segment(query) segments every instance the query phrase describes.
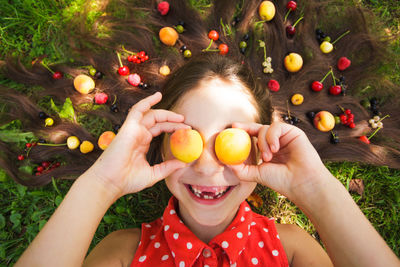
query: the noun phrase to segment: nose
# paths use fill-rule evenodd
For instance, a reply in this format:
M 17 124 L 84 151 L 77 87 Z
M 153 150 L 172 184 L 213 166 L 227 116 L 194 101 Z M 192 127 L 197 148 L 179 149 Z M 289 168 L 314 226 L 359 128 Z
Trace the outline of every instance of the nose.
M 203 176 L 211 176 L 216 173 L 221 172 L 223 172 L 224 168 L 224 165 L 220 162 L 216 156 L 214 148 L 214 143 L 213 141 L 215 138 L 205 143 L 202 153 L 198 159 L 194 162 L 193 167 L 195 171 L 196 172 Z

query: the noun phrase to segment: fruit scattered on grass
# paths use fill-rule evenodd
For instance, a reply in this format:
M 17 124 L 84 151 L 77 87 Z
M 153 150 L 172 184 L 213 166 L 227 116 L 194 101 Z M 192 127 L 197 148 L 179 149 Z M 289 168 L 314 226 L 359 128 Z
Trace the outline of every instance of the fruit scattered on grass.
M 325 40 L 320 44 L 320 49 L 323 53 L 327 54 L 331 52 L 333 49 L 333 45 L 350 32 L 351 31 L 347 31 L 340 36 L 334 41 L 331 44 L 330 39 Z
M 73 81 L 74 87 L 79 93 L 84 94 L 89 94 L 95 87 L 95 83 L 93 79 L 89 76 L 84 74 L 80 74 L 74 78 L 74 83 Z

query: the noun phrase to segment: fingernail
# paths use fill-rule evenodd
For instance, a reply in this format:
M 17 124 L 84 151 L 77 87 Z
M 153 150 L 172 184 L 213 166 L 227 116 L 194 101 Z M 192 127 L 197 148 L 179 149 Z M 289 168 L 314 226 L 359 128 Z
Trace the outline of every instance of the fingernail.
M 268 157 L 268 156 L 267 152 L 263 152 L 263 158 L 265 161 Z
M 271 143 L 270 148 L 272 152 L 276 151 L 276 147 L 273 143 L 272 145 Z

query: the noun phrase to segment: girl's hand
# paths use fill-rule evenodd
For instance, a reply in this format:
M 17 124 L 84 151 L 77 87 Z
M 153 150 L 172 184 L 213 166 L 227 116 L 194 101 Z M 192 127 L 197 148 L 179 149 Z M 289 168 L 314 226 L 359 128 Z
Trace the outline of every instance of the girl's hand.
M 243 164 L 230 166 L 239 178 L 246 181 L 253 181 L 269 187 L 278 192 L 286 196 L 294 202 L 305 197 L 304 194 L 312 194 L 325 180 L 333 177 L 326 168 L 322 162 L 318 154 L 302 130 L 294 126 L 280 122 L 274 122 L 270 126 L 253 123 L 234 123 L 233 127 L 241 128 L 247 131 L 250 135 L 258 137 L 258 147 L 261 154 L 262 163 L 258 165 L 247 165 Z
M 160 101 L 163 96 L 158 92 L 134 104 L 130 110 L 124 123 L 116 136 L 111 143 L 94 164 L 89 168 L 88 172 L 111 190 L 115 190 L 118 197 L 131 193 L 137 192 L 154 184 L 167 176 L 176 170 L 185 166 L 185 163 L 175 159 L 166 161 L 160 164 L 150 166 L 146 157 L 152 138 L 159 135 L 163 132 L 172 132 L 181 128 L 190 128 L 190 126 L 183 124 L 184 118 L 182 115 L 166 110 L 152 110 L 151 107 Z

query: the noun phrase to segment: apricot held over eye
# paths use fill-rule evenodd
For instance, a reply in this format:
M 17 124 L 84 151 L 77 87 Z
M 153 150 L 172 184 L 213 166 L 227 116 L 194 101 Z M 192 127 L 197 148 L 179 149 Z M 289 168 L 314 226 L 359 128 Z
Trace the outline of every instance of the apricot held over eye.
M 251 140 L 249 134 L 245 130 L 237 128 L 228 128 L 219 133 L 215 141 L 215 152 L 218 158 L 222 163 L 230 165 L 236 165 L 244 162 L 248 157 L 250 153 L 251 147 Z
M 203 141 L 201 135 L 196 130 L 188 129 L 179 129 L 173 133 L 170 137 L 170 148 L 173 156 L 179 160 L 184 162 L 189 163 L 199 158 L 203 150 Z

